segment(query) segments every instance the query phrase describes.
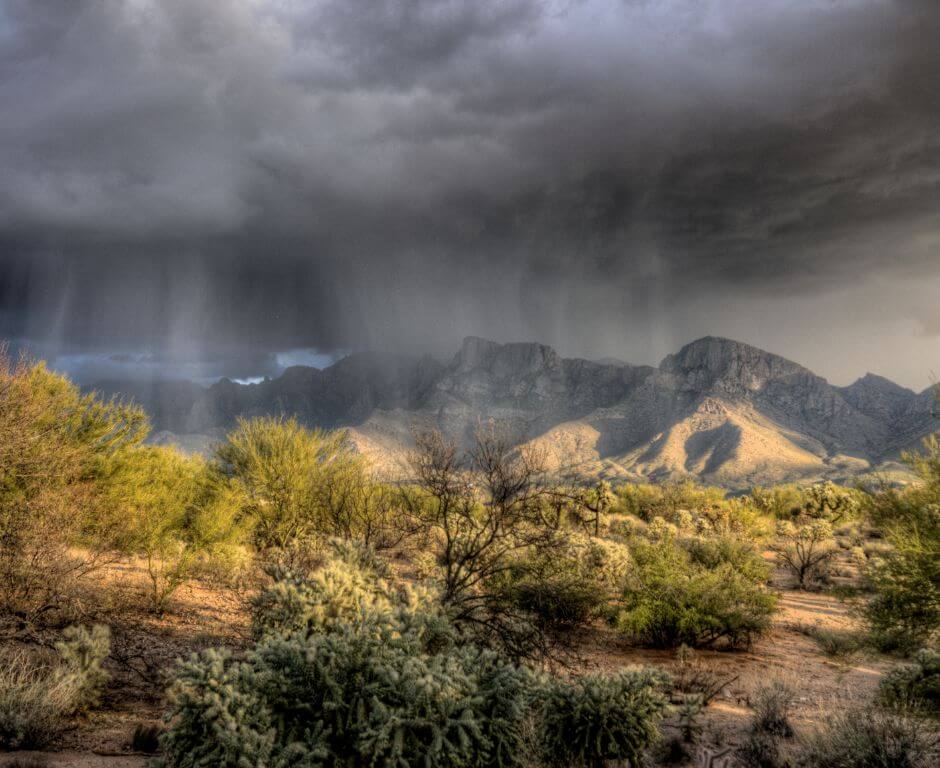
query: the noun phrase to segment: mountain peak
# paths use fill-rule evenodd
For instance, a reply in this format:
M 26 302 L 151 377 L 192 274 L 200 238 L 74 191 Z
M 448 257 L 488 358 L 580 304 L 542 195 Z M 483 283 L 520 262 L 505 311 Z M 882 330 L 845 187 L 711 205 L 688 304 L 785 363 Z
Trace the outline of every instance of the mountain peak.
M 725 372 L 729 367 L 745 368 L 764 367 L 780 370 L 805 371 L 803 367 L 787 359 L 746 343 L 722 337 L 706 336 L 684 345 L 676 354 L 667 356 L 660 365 L 661 369 L 672 372 L 698 370 L 702 369 L 717 373 Z
M 460 373 L 475 369 L 484 369 L 499 377 L 526 375 L 546 369 L 556 369 L 561 367 L 561 359 L 551 347 L 536 342 L 518 342 L 502 344 L 474 336 L 469 336 L 464 339 L 460 350 L 455 357 L 452 367 Z
M 739 394 L 760 389 L 770 380 L 799 374 L 812 375 L 807 369 L 787 359 L 745 343 L 721 337 L 706 336 L 684 346 L 676 354 L 667 356 L 659 366 L 662 371 L 684 377 L 687 388 L 702 391 L 716 386 L 730 394 Z
M 885 393 L 902 394 L 906 396 L 914 394 L 911 390 L 901 386 L 890 380 L 880 375 L 868 372 L 844 389 L 848 390 L 857 389 L 877 390 Z

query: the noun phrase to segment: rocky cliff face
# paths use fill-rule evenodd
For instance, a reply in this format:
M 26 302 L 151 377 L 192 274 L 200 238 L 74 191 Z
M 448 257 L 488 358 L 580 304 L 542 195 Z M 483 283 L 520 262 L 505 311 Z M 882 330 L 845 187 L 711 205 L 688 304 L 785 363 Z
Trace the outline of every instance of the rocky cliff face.
M 175 434 L 188 436 L 183 442 L 194 444 L 193 435 L 220 435 L 241 416 L 287 414 L 311 426 L 349 429 L 352 440 L 383 467 L 401 466 L 391 459 L 407 450 L 411 426 L 436 426 L 457 440 L 469 440 L 479 424 L 493 419 L 504 423 L 519 440 L 539 444 L 557 471 L 616 479 L 663 478 L 691 475 L 732 486 L 843 475 L 865 471 L 889 459 L 939 425 L 931 414 L 932 394 L 917 394 L 870 373 L 849 387 L 835 387 L 797 363 L 745 344 L 707 336 L 666 357 L 658 368 L 608 361 L 562 359 L 552 348 L 536 343 L 501 344 L 469 336 L 451 362 L 372 353 L 353 355 L 326 369 L 290 368 L 280 378 L 249 386 L 223 380 L 206 389 L 182 382 L 128 387 L 112 382 L 101 388 L 108 393 L 126 392 L 151 411 L 155 428 L 168 440 Z

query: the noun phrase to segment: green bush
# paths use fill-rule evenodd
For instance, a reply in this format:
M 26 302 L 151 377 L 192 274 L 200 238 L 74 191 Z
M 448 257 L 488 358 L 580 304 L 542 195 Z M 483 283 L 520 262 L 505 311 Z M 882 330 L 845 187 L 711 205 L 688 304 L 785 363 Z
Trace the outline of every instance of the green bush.
M 899 666 L 886 675 L 879 687 L 879 699 L 884 705 L 901 708 L 920 710 L 933 714 L 940 714 L 940 652 L 932 649 L 921 649 L 914 657 L 912 663 Z
M 192 576 L 198 565 L 207 566 L 214 559 L 225 560 L 245 536 L 245 523 L 235 512 L 235 496 L 224 484 L 216 483 L 204 460 L 197 456 L 187 456 L 170 447 L 144 446 L 126 452 L 113 471 L 111 488 L 124 517 L 122 549 L 145 557 L 150 584 L 149 596 L 150 608 L 156 613 L 163 613 L 176 590 Z
M 909 652 L 928 644 L 940 629 L 940 441 L 934 436 L 925 441 L 922 454 L 905 454 L 905 459 L 918 476 L 919 483 L 906 490 L 885 489 L 872 497 L 868 511 L 872 523 L 884 531 L 891 548 L 883 557 L 875 558 L 867 579 L 875 594 L 867 607 L 866 614 L 874 643 L 883 650 L 897 650 Z
M 686 539 L 682 543 L 689 553 L 694 564 L 709 569 L 716 569 L 726 564 L 746 578 L 755 582 L 764 582 L 770 578 L 770 568 L 750 540 L 730 535 L 720 536 L 702 536 Z
M 510 568 L 499 575 L 502 584 L 499 588 L 515 608 L 533 617 L 540 627 L 556 632 L 583 628 L 593 620 L 608 613 L 611 602 L 619 591 L 629 567 L 629 557 L 627 548 L 613 542 L 572 534 L 567 538 L 567 545 L 548 555 L 531 555 L 521 560 L 518 568 Z
M 639 766 L 642 750 L 658 737 L 657 722 L 667 708 L 667 701 L 661 690 L 669 683 L 665 673 L 651 670 L 626 670 L 610 676 L 593 675 L 585 676 L 573 684 L 566 681 L 558 681 L 550 685 L 544 694 L 543 757 L 548 765 L 600 768 L 609 760 L 627 760 L 631 766 Z
M 831 713 L 829 725 L 806 739 L 797 761 L 799 768 L 928 768 L 936 765 L 940 756 L 936 731 L 929 722 L 875 710 Z
M 676 522 L 676 513 L 680 510 L 698 511 L 721 505 L 726 499 L 726 491 L 720 488 L 709 486 L 701 486 L 690 480 L 659 485 L 649 484 L 626 484 L 618 487 L 615 491 L 617 501 L 612 512 L 633 514 L 648 522 L 656 516 L 664 517 L 671 522 Z
M 748 645 L 753 638 L 768 631 L 776 599 L 767 590 L 762 579 L 756 580 L 749 574 L 738 571 L 731 563 L 723 562 L 713 569 L 696 562 L 688 551 L 669 535 L 655 542 L 636 541 L 632 549 L 635 566 L 631 572 L 621 598 L 621 608 L 617 620 L 618 627 L 631 642 L 668 648 L 685 644 L 693 648 L 723 642 L 734 648 Z
M 523 612 L 534 615 L 539 624 L 554 631 L 565 631 L 583 627 L 600 614 L 605 605 L 605 595 L 594 582 L 586 581 L 574 570 L 553 569 L 551 573 L 541 578 L 534 573 L 527 573 L 524 578 L 511 584 L 507 589 L 507 597 Z
M 142 410 L 82 393 L 69 380 L 27 360 L 11 361 L 4 344 L 0 344 L 0 613 L 13 614 L 30 621 L 53 616 L 56 609 L 71 602 L 78 579 L 92 572 L 114 545 L 114 531 L 120 520 L 107 494 L 110 463 L 145 438 L 149 426 Z
M 396 490 L 373 481 L 363 460 L 352 451 L 345 433 L 306 429 L 294 419 L 269 417 L 239 420 L 238 426 L 217 449 L 213 467 L 220 477 L 227 480 L 234 495 L 233 505 L 241 515 L 253 523 L 255 544 L 261 549 L 284 549 L 315 536 L 331 536 L 360 541 L 374 547 L 388 547 L 400 542 L 408 530 Z
M 662 707 L 660 694 L 653 690 L 657 676 L 638 673 L 614 680 L 611 692 L 599 695 L 604 681 L 557 682 L 546 690 L 539 677 L 469 643 L 452 643 L 453 632 L 433 591 L 417 589 L 392 590 L 367 569 L 336 556 L 307 580 L 290 578 L 292 593 L 287 610 L 273 591 L 256 611 L 265 613 L 260 642 L 242 661 L 215 650 L 193 657 L 180 668 L 169 694 L 168 730 L 162 738 L 166 764 L 175 768 L 224 768 L 334 765 L 517 766 L 526 761 L 549 728 L 542 712 L 577 719 L 576 727 L 602 734 L 615 727 L 620 750 L 638 750 L 651 739 Z M 565 687 L 590 692 L 593 709 L 566 710 L 559 702 Z

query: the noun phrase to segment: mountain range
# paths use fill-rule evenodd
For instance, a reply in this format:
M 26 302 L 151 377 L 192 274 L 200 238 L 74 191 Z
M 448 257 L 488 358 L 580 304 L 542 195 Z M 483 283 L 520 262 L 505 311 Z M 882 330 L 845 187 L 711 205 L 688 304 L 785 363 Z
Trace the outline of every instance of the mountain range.
M 724 338 L 708 337 L 692 342 L 654 366 L 635 366 L 616 360 L 564 359 L 548 346 L 536 343 L 498 343 L 469 336 L 451 361 L 372 352 L 354 354 L 325 369 L 298 366 L 286 369 L 280 377 L 250 385 L 223 379 L 208 387 L 187 381 L 99 382 L 94 389 L 136 399 L 151 415 L 155 442 L 174 443 L 191 450 L 205 450 L 241 417 L 284 413 L 311 427 L 347 428 L 351 442 L 386 476 L 404 474 L 413 429 L 433 426 L 459 441 L 468 441 L 479 424 L 493 420 L 504 424 L 511 434 L 542 449 L 550 468 L 557 473 L 614 480 L 666 480 L 689 476 L 733 488 L 787 481 L 839 480 L 873 471 L 894 472 L 901 451 L 917 446 L 923 437 L 939 427 L 932 390 L 916 393 L 870 373 L 847 387 L 834 386 L 801 365 L 749 345 Z

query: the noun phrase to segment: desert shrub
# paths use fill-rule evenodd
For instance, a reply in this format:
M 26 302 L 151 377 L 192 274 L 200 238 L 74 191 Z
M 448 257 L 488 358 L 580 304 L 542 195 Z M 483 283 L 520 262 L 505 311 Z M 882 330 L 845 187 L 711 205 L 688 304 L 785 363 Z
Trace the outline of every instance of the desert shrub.
M 306 429 L 293 419 L 270 417 L 239 421 L 238 426 L 216 450 L 215 470 L 230 482 L 237 495 L 239 512 L 253 521 L 255 542 L 260 549 L 288 547 L 294 542 L 327 532 L 324 499 L 345 473 L 354 472 L 360 464 L 345 442 L 345 434 Z
M 6 658 L 0 666 L 0 749 L 42 748 L 64 730 L 70 717 L 97 704 L 108 676 L 101 666 L 111 649 L 107 627 L 96 626 L 89 630 L 79 627 L 67 627 L 62 640 L 56 646 L 60 658 L 53 665 L 39 665 L 22 653 Z
M 794 691 L 790 686 L 779 680 L 775 680 L 758 689 L 751 703 L 753 711 L 744 739 L 735 752 L 738 764 L 743 768 L 781 768 L 789 763 L 784 760 L 781 748 L 781 740 L 793 737 L 793 731 L 789 718 L 790 711 L 794 697 Z
M 832 537 L 832 526 L 827 520 L 801 517 L 794 522 L 788 521 L 779 521 L 777 528 L 777 536 L 770 548 L 776 555 L 778 563 L 794 576 L 800 589 L 804 588 L 825 578 L 826 568 L 835 551 L 835 543 Z
M 24 655 L 4 659 L 0 669 L 0 749 L 22 749 L 42 747 L 63 731 L 66 726 L 73 699 L 73 692 L 69 684 L 60 677 L 32 663 Z
M 143 411 L 114 401 L 102 401 L 92 394 L 84 395 L 69 380 L 25 359 L 14 362 L 0 345 L 0 612 L 15 613 L 30 620 L 46 615 L 73 597 L 76 581 L 99 566 L 113 546 L 113 529 L 120 518 L 108 503 L 106 491 L 110 461 L 142 440 L 148 428 Z
M 628 548 L 615 542 L 572 533 L 564 541 L 564 545 L 540 555 L 528 556 L 520 560 L 518 568 L 510 568 L 501 575 L 505 597 L 519 610 L 532 615 L 541 627 L 554 632 L 568 631 L 583 627 L 594 619 L 608 614 L 611 601 L 616 598 L 628 571 L 630 561 Z
M 641 751 L 658 737 L 656 723 L 667 708 L 667 701 L 661 690 L 668 684 L 668 678 L 662 672 L 650 670 L 627 670 L 611 676 L 589 675 L 574 682 L 558 681 L 548 687 L 544 695 L 543 756 L 548 765 L 600 768 L 609 760 L 626 760 L 632 766 L 639 766 Z
M 400 503 L 400 494 L 397 488 L 373 481 L 362 458 L 345 456 L 340 467 L 334 467 L 324 473 L 315 489 L 317 504 L 319 508 L 317 530 L 322 534 L 350 541 L 357 541 L 373 549 L 386 549 L 399 545 L 416 530 L 416 522 L 408 518 Z
M 130 745 L 133 751 L 155 754 L 160 749 L 160 737 L 164 730 L 158 725 L 150 723 L 138 723 L 133 732 Z
M 786 519 L 795 517 L 799 514 L 806 500 L 806 490 L 794 484 L 783 484 L 767 488 L 759 486 L 755 486 L 748 495 L 749 500 L 757 509 L 766 514 L 777 519 Z
M 773 736 L 787 738 L 793 736 L 793 731 L 789 716 L 795 696 L 793 688 L 785 682 L 779 680 L 775 680 L 758 689 L 751 703 L 753 711 L 751 726 L 752 730 Z
M 607 596 L 596 581 L 584 578 L 583 574 L 569 563 L 561 562 L 543 562 L 534 568 L 529 563 L 517 579 L 511 572 L 506 575 L 505 596 L 514 606 L 525 614 L 531 614 L 539 625 L 551 631 L 569 631 L 586 625 L 601 613 L 606 604 Z
M 884 704 L 892 707 L 925 711 L 936 715 L 940 713 L 940 652 L 933 649 L 921 649 L 914 657 L 911 663 L 898 666 L 886 675 L 879 687 L 879 700 Z
M 615 492 L 616 500 L 612 511 L 634 515 L 648 522 L 655 517 L 663 517 L 675 524 L 678 510 L 699 511 L 720 506 L 726 501 L 726 492 L 721 488 L 699 485 L 689 479 L 684 481 L 659 485 L 649 484 L 626 484 L 618 487 Z
M 540 677 L 470 643 L 434 642 L 447 619 L 433 593 L 392 590 L 369 571 L 338 557 L 310 576 L 303 589 L 316 596 L 311 603 L 330 620 L 309 622 L 297 631 L 268 631 L 242 661 L 220 651 L 207 651 L 182 664 L 169 693 L 168 729 L 162 740 L 167 766 L 203 767 L 258 765 L 336 765 L 517 766 L 528 760 L 545 730 L 541 702 L 557 701 L 565 685 L 592 690 L 603 683 L 557 682 L 548 690 Z M 655 734 L 659 695 L 653 688 L 655 675 L 644 679 L 637 673 L 604 699 L 588 709 L 567 714 L 583 723 L 613 716 L 612 705 L 618 703 L 618 739 L 629 748 L 640 748 Z M 333 564 L 349 573 L 335 582 L 326 574 Z M 330 594 L 330 583 L 343 585 Z M 332 620 L 342 615 L 353 620 Z
M 785 765 L 782 759 L 779 737 L 760 730 L 750 729 L 746 733 L 742 742 L 735 751 L 736 765 L 740 768 L 781 768 Z
M 872 496 L 868 510 L 872 523 L 885 532 L 890 549 L 874 559 L 868 573 L 868 583 L 875 594 L 865 610 L 874 643 L 883 650 L 897 650 L 909 652 L 929 643 L 940 628 L 940 441 L 934 436 L 924 442 L 923 452 L 916 454 L 906 454 L 905 459 L 918 476 L 919 483 L 906 490 L 885 488 Z
M 824 654 L 839 662 L 846 662 L 862 650 L 865 646 L 865 638 L 862 633 L 847 629 L 829 629 L 816 622 L 815 624 L 800 624 L 794 625 L 794 629 L 813 639 Z
M 682 544 L 689 553 L 693 563 L 708 569 L 716 569 L 726 564 L 746 578 L 755 582 L 766 581 L 770 575 L 770 569 L 750 539 L 725 534 L 718 536 L 699 536 L 682 540 Z
M 173 594 L 208 559 L 224 559 L 236 549 L 244 534 L 244 525 L 235 512 L 232 495 L 227 488 L 215 483 L 202 457 L 185 455 L 172 448 L 145 446 L 126 452 L 113 473 L 112 490 L 124 515 L 123 549 L 145 557 L 150 584 L 149 597 L 151 610 L 162 614 Z
M 796 764 L 802 768 L 924 768 L 937 764 L 940 754 L 937 750 L 938 741 L 935 728 L 928 722 L 877 710 L 832 713 L 827 726 L 805 739 Z
M 761 580 L 754 580 L 725 562 L 714 568 L 707 568 L 695 562 L 689 552 L 671 536 L 653 542 L 637 541 L 632 548 L 634 563 L 621 597 L 621 607 L 617 620 L 618 627 L 631 642 L 662 647 L 676 647 L 683 644 L 693 647 L 707 646 L 722 641 L 735 648 L 746 645 L 769 628 L 775 600 Z

